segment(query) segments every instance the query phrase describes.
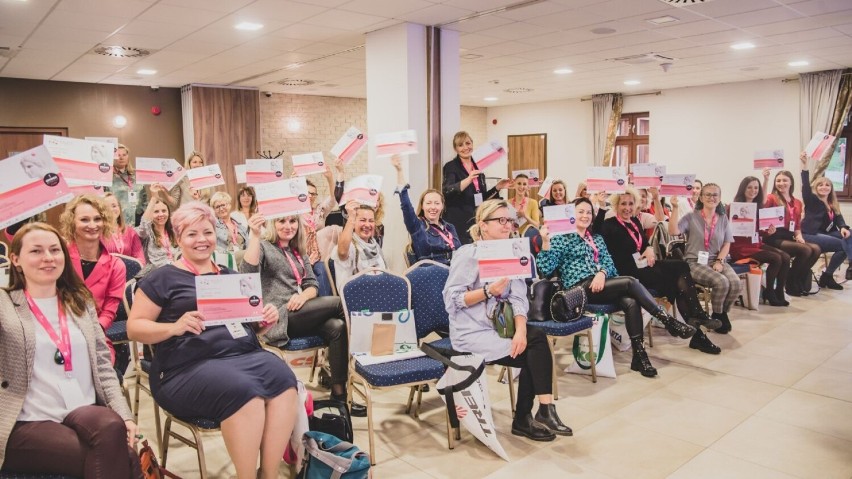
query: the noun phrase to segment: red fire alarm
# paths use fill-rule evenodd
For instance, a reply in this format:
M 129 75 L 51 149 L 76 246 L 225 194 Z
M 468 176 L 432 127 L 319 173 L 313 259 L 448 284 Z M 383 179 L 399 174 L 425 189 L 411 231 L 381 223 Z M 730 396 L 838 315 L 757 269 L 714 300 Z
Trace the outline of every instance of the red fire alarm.
M 161 113 L 161 108 L 158 106 L 152 106 L 151 109 L 151 113 L 155 116 L 159 116 Z
M 492 123 L 493 125 L 497 125 L 498 121 L 495 117 L 493 120 L 492 118 Z

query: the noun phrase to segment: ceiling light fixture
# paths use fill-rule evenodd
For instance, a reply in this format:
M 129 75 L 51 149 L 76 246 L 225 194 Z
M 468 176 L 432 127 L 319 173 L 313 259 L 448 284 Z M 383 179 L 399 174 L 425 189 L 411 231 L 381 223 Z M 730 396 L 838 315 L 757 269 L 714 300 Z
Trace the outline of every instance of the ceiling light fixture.
M 560 68 L 553 71 L 554 74 L 558 74 L 561 75 L 573 73 L 573 72 L 574 71 L 569 68 Z
M 149 69 L 139 69 L 141 70 L 137 70 L 137 74 L 144 75 L 155 75 L 157 72 L 157 70 Z
M 732 44 L 730 47 L 735 50 L 743 50 L 755 48 L 755 44 L 748 42 L 744 42 L 740 43 Z
M 482 100 L 491 102 L 496 101 L 500 98 L 492 96 L 491 96 L 487 97 L 484 97 Z
M 678 18 L 668 15 L 658 17 L 646 20 L 648 22 L 657 25 L 667 24 L 668 23 L 672 23 L 680 21 Z
M 628 80 L 623 82 L 625 84 L 623 85 L 632 86 L 639 85 L 641 82 L 638 80 Z
M 239 30 L 248 31 L 256 31 L 261 29 L 265 26 L 262 24 L 250 22 L 242 22 L 235 25 L 234 28 Z
M 801 60 L 799 61 L 792 61 L 788 63 L 788 66 L 793 67 L 799 67 L 808 66 L 810 62 L 802 60 Z

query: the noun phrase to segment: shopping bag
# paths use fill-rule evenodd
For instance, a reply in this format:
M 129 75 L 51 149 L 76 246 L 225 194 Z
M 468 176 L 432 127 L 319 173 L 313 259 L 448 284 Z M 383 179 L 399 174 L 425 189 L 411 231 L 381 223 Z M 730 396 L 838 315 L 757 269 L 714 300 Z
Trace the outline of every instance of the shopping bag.
M 626 329 L 624 314 L 622 313 L 615 313 L 610 316 L 610 337 L 613 347 L 620 351 L 626 351 L 632 348 L 629 336 Z M 643 332 L 648 324 L 653 318 L 649 312 L 642 310 L 643 324 Z
M 763 271 L 759 265 L 751 264 L 749 271 L 741 281 L 741 294 L 746 308 L 750 310 L 759 310 L 761 287 L 765 281 Z
M 309 429 L 309 415 L 313 415 L 313 399 L 311 394 L 305 387 L 303 381 L 297 381 L 298 403 L 305 407 L 297 407 L 296 414 L 296 420 L 289 441 L 289 443 L 284 453 L 283 459 L 287 464 L 296 465 L 299 469 L 303 462 L 305 454 L 305 447 L 302 441 L 303 436 Z
M 568 373 L 591 375 L 591 361 L 595 361 L 597 376 L 615 378 L 616 374 L 613 360 L 609 330 L 610 315 L 596 315 L 593 322 L 592 335 L 595 344 L 590 346 L 586 335 L 578 335 L 574 336 L 573 351 L 575 361 L 564 370 Z
M 487 383 L 482 377 L 485 365 L 482 357 L 476 354 L 462 353 L 432 346 L 425 342 L 420 348 L 426 355 L 443 363 L 448 368 L 437 384 L 438 391 L 447 405 L 448 419 L 452 428 L 458 428 L 462 423 L 472 435 L 506 461 L 511 460 L 500 443 L 495 429 Z

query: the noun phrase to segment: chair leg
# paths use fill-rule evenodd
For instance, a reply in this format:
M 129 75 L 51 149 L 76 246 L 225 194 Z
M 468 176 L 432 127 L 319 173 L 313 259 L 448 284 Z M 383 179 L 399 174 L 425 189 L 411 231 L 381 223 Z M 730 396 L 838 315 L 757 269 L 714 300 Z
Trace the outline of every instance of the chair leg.
M 653 340 L 651 322 L 650 322 L 646 325 L 645 329 L 648 340 L 649 347 L 653 347 Z
M 422 386 L 417 386 L 417 400 L 414 417 L 415 419 L 419 419 L 419 414 L 421 409 L 422 401 Z
M 593 384 L 597 382 L 596 363 L 597 358 L 596 357 L 594 338 L 592 333 L 592 329 L 591 328 L 587 330 L 587 336 L 589 344 L 590 358 L 590 364 Z
M 166 419 L 163 432 L 162 439 L 160 446 L 160 454 L 162 461 L 162 467 L 165 468 L 167 467 L 167 463 L 169 442 L 171 431 L 172 420 L 170 416 L 167 416 Z
M 207 475 L 205 455 L 201 436 L 199 432 L 196 428 L 190 428 L 190 432 L 191 431 L 195 440 L 195 444 L 197 452 L 197 456 L 199 464 L 200 478 L 202 479 L 206 479 Z
M 448 408 L 444 408 L 446 409 L 446 421 L 447 433 L 448 449 L 454 449 L 454 433 L 455 433 L 454 429 L 451 425 L 450 420 L 450 415 L 449 417 L 450 412 Z
M 508 378 L 508 383 L 510 395 L 510 401 L 511 405 L 512 415 L 514 417 L 516 410 L 516 401 L 514 385 L 514 379 L 512 371 L 510 367 L 504 367 L 504 371 Z
M 406 405 L 406 411 L 405 409 L 406 414 L 411 414 L 411 411 L 414 400 L 415 390 L 416 386 L 411 386 L 410 389 L 409 396 Z
M 319 360 L 319 349 L 318 349 L 314 351 L 314 354 L 309 377 L 309 383 L 313 383 L 313 382 L 315 378 L 317 367 Z
M 368 426 L 368 434 L 369 450 L 371 465 L 376 466 L 375 446 L 375 442 L 373 426 L 373 421 L 372 402 L 371 391 L 368 385 L 364 384 L 364 391 L 366 398 L 366 403 Z

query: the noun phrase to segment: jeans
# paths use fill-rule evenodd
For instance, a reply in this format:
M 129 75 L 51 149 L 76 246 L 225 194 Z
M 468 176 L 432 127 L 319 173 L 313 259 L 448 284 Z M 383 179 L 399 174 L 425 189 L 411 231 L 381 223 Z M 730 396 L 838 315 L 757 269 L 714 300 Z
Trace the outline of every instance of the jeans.
M 829 275 L 833 274 L 843 262 L 843 261 L 852 256 L 852 235 L 844 240 L 839 231 L 834 231 L 830 233 L 806 234 L 802 235 L 806 242 L 813 243 L 819 246 L 823 252 L 833 252 L 834 254 L 830 260 L 826 270 Z
M 323 261 L 320 260 L 313 264 L 312 268 L 318 283 L 318 296 L 322 297 L 327 296 L 332 296 L 332 292 L 327 272 Z

